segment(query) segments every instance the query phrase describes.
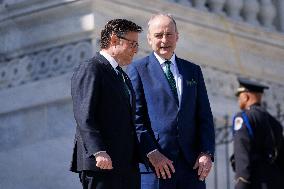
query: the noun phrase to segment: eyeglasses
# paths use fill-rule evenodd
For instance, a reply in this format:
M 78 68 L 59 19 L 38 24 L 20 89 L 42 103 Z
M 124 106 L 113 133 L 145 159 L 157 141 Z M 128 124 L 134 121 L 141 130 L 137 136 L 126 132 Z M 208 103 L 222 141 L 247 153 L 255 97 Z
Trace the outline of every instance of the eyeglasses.
M 131 48 L 138 48 L 139 46 L 138 42 L 133 40 L 131 40 L 121 36 L 118 36 L 118 38 L 123 39 L 127 41 L 128 41 L 131 46 Z
M 155 32 L 154 37 L 158 39 L 162 39 L 164 36 L 168 38 L 175 36 L 174 35 L 174 33 L 169 33 L 171 32 L 167 33 L 156 33 Z

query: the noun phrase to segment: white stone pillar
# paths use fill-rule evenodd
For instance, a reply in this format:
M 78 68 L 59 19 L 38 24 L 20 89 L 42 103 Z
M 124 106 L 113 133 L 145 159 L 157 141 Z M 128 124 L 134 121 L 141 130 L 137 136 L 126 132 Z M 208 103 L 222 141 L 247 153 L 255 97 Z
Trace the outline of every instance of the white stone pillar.
M 225 12 L 223 12 L 223 8 L 225 4 L 225 1 L 227 0 L 208 0 L 209 7 L 212 12 L 217 14 L 220 15 L 225 15 Z
M 166 1 L 175 3 L 179 0 L 167 0 Z
M 274 18 L 275 20 L 276 13 L 276 9 L 271 0 L 260 0 L 260 10 L 259 15 L 261 24 L 265 27 L 269 28 L 273 30 L 275 30 L 275 26 L 273 24 Z
M 178 3 L 186 6 L 191 6 L 191 4 L 190 0 L 177 0 Z
M 277 12 L 277 16 L 276 20 L 277 18 L 278 27 L 281 32 L 284 32 L 284 1 L 282 0 L 274 0 L 275 5 L 276 5 Z
M 258 23 L 257 16 L 260 8 L 259 6 L 259 2 L 256 0 L 245 0 L 244 3 L 243 11 L 244 15 L 244 17 L 245 21 L 253 25 L 258 26 L 259 26 L 259 21 Z
M 228 16 L 234 19 L 235 20 L 242 21 L 243 19 L 240 14 L 240 12 L 243 6 L 243 0 L 227 0 L 225 5 L 227 12 Z
M 205 6 L 206 0 L 192 0 L 192 4 L 195 8 L 203 11 L 207 11 L 207 8 Z

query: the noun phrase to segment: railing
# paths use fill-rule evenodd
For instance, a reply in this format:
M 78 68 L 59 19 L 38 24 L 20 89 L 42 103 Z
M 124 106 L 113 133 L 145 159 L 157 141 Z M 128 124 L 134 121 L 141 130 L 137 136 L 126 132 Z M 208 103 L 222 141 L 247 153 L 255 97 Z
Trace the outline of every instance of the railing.
M 281 0 L 168 0 L 166 1 L 174 2 L 189 6 L 204 11 L 211 12 L 219 15 L 226 16 L 232 19 L 239 21 L 243 21 L 255 26 L 260 26 L 272 31 L 284 31 L 284 14 L 282 13 L 284 8 L 284 2 Z
M 215 134 L 215 141 L 216 149 L 214 165 L 213 174 L 214 180 L 213 182 L 214 188 L 211 184 L 211 188 L 217 189 L 222 188 L 230 189 L 232 185 L 233 181 L 233 177 L 232 172 L 230 165 L 229 159 L 232 152 L 230 152 L 230 146 L 233 140 L 232 136 L 231 121 L 231 117 L 227 115 L 220 119 L 222 120 L 218 122 L 223 125 L 218 125 L 216 119 L 214 119 L 215 127 L 216 125 Z

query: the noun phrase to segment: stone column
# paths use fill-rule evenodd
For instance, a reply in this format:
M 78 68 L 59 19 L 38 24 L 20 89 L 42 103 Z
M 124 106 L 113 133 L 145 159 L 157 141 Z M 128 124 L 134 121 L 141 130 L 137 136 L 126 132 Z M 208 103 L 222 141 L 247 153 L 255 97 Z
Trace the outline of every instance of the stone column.
M 274 21 L 276 14 L 276 9 L 274 5 L 271 0 L 260 0 L 260 9 L 259 16 L 261 23 L 264 27 L 271 28 L 269 29 L 275 30 Z
M 227 0 L 225 5 L 227 12 L 228 16 L 234 19 L 235 20 L 242 21 L 243 19 L 240 14 L 240 12 L 243 6 L 243 0 Z
M 191 6 L 191 4 L 190 0 L 177 0 L 178 3 L 186 6 Z
M 172 2 L 176 3 L 178 0 L 167 0 L 165 1 Z
M 207 11 L 207 8 L 205 6 L 206 0 L 192 0 L 192 4 L 195 8 L 203 11 Z
M 226 0 L 208 0 L 209 7 L 212 12 L 217 14 L 220 15 L 225 15 L 224 11 L 223 13 L 223 8 Z
M 282 32 L 284 32 L 284 1 L 282 0 L 274 0 L 275 6 L 277 10 L 277 13 L 276 20 L 278 24 L 278 29 Z
M 259 21 L 258 23 L 257 16 L 260 8 L 259 6 L 259 2 L 256 0 L 246 0 L 245 2 L 244 0 L 244 5 L 243 10 L 245 21 L 253 25 L 258 26 L 259 26 Z

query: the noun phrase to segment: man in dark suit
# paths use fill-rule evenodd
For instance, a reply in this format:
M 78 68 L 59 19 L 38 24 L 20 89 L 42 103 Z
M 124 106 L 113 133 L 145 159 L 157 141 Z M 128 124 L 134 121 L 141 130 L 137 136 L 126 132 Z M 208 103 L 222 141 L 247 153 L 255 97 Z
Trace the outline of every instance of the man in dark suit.
M 79 65 L 75 71 L 71 83 L 71 92 L 73 103 L 74 115 L 77 125 L 75 139 L 75 143 L 71 171 L 79 173 L 80 179 L 84 189 L 140 189 L 140 179 L 138 163 L 137 137 L 134 126 L 135 112 L 135 97 L 131 83 L 128 77 L 120 67 L 130 64 L 134 55 L 138 50 L 138 34 L 142 31 L 141 27 L 130 21 L 123 19 L 114 19 L 107 23 L 101 33 L 101 51 L 97 53 L 92 59 Z
M 150 162 L 151 171 L 143 166 L 140 166 L 142 186 L 143 189 L 186 189 L 190 188 L 195 189 L 205 189 L 205 184 L 204 180 L 208 175 L 212 165 L 212 160 L 214 152 L 214 130 L 212 114 L 201 70 L 199 66 L 177 57 L 174 52 L 178 38 L 178 33 L 175 21 L 171 16 L 160 14 L 152 17 L 148 24 L 148 42 L 154 51 L 151 54 L 135 62 L 129 66 L 127 71 L 136 94 L 136 130 L 142 151 Z
M 281 178 L 281 169 L 280 164 L 284 162 L 283 155 L 280 150 L 283 149 L 283 136 L 282 132 L 283 130 L 281 124 L 261 106 L 261 100 L 264 89 L 268 89 L 268 87 L 257 82 L 243 78 L 238 78 L 240 85 L 237 91 L 236 95 L 238 98 L 239 106 L 242 111 L 237 113 L 233 120 L 234 142 L 234 149 L 235 175 L 236 182 L 235 183 L 235 189 L 273 189 L 281 187 L 283 184 L 283 178 Z

